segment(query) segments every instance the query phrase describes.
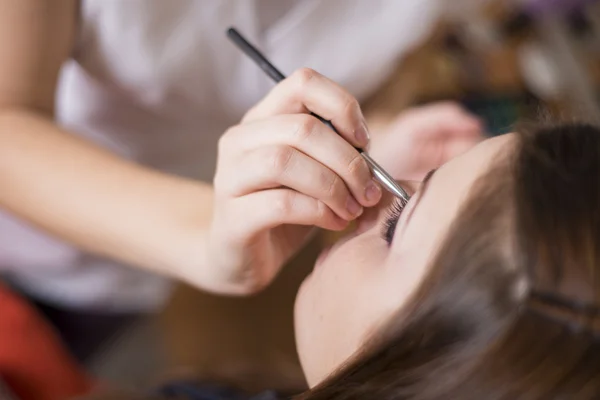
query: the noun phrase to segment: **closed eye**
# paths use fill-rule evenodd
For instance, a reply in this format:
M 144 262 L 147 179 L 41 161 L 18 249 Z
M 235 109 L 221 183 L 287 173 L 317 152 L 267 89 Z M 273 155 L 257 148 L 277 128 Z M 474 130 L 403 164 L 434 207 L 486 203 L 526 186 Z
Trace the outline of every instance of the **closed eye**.
M 393 203 L 388 210 L 388 215 L 385 221 L 382 232 L 382 237 L 391 247 L 395 233 L 397 225 L 404 210 L 407 203 L 401 199 L 397 198 Z M 431 170 L 426 176 L 423 181 L 419 190 L 420 194 L 416 199 L 417 203 L 415 203 L 408 218 L 409 219 L 418 205 L 425 192 L 428 183 L 437 170 Z
M 387 216 L 382 230 L 382 238 L 391 246 L 395 233 L 396 227 L 404 209 L 405 209 L 406 202 L 399 198 L 394 200 L 387 212 Z

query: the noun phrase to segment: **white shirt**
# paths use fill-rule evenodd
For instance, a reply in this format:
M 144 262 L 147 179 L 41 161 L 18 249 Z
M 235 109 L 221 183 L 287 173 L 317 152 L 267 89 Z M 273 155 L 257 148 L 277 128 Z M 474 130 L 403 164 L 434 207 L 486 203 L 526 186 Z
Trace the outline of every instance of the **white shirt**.
M 245 111 L 263 97 L 273 85 L 269 78 L 228 41 L 225 34 L 228 27 L 234 26 L 261 49 L 285 75 L 300 67 L 311 67 L 340 83 L 360 99 L 372 93 L 389 75 L 399 58 L 426 34 L 437 14 L 439 0 L 83 0 L 81 22 L 76 52 L 62 70 L 58 96 L 57 123 L 123 156 L 150 167 L 192 178 L 210 181 L 214 172 L 217 139 L 228 127 L 237 123 Z M 62 306 L 127 311 L 151 310 L 163 304 L 170 287 L 166 280 L 75 249 L 34 229 L 9 215 L 0 214 L 0 270 L 8 271 L 12 283 L 33 296 Z

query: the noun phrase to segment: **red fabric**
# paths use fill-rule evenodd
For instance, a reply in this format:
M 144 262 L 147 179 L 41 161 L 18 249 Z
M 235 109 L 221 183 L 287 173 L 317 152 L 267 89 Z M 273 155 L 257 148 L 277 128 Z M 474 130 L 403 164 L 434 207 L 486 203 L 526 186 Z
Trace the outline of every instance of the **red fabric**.
M 58 336 L 41 316 L 23 299 L 0 284 L 0 376 L 14 394 L 24 400 L 62 400 L 87 393 L 91 388 L 92 382 L 62 345 Z

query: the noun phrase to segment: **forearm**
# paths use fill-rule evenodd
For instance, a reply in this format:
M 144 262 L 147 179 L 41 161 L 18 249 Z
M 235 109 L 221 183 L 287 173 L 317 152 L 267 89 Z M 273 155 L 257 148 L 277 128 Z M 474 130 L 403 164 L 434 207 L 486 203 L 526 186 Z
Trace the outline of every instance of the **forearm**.
M 126 263 L 173 276 L 182 276 L 183 271 L 202 263 L 203 248 L 212 210 L 212 189 L 209 185 L 156 172 L 121 159 L 58 128 L 52 121 L 23 110 L 5 110 L 0 113 L 0 206 L 52 234 L 85 250 L 110 257 Z

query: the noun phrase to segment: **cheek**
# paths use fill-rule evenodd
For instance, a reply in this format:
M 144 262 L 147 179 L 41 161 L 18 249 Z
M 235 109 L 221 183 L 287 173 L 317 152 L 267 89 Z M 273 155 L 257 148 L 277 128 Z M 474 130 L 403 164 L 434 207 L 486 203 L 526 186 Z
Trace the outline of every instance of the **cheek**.
M 316 266 L 313 272 L 305 281 L 302 288 L 312 298 L 312 302 L 317 309 L 324 310 L 326 305 L 337 304 L 341 305 L 350 303 L 357 298 L 363 283 L 371 281 L 383 269 L 379 267 L 383 264 L 388 253 L 389 249 L 383 240 L 378 237 L 372 229 L 368 232 L 357 236 L 344 243 L 340 246 L 333 249 L 323 262 Z
M 352 354 L 360 344 L 367 322 L 368 317 L 372 312 L 369 307 L 369 301 L 383 270 L 383 265 L 389 250 L 385 242 L 374 234 L 369 233 L 350 240 L 332 252 L 328 256 L 304 282 L 297 297 L 295 315 L 298 350 L 307 378 L 315 375 L 324 374 L 324 370 L 332 369 Z
M 344 308 L 354 300 L 360 287 L 360 281 L 364 273 L 366 260 L 365 254 L 358 251 L 359 246 L 353 246 L 354 239 L 329 253 L 325 260 L 315 267 L 314 271 L 306 278 L 301 287 L 296 300 L 297 328 L 315 334 L 321 331 L 322 324 L 337 325 L 335 321 L 344 314 Z

